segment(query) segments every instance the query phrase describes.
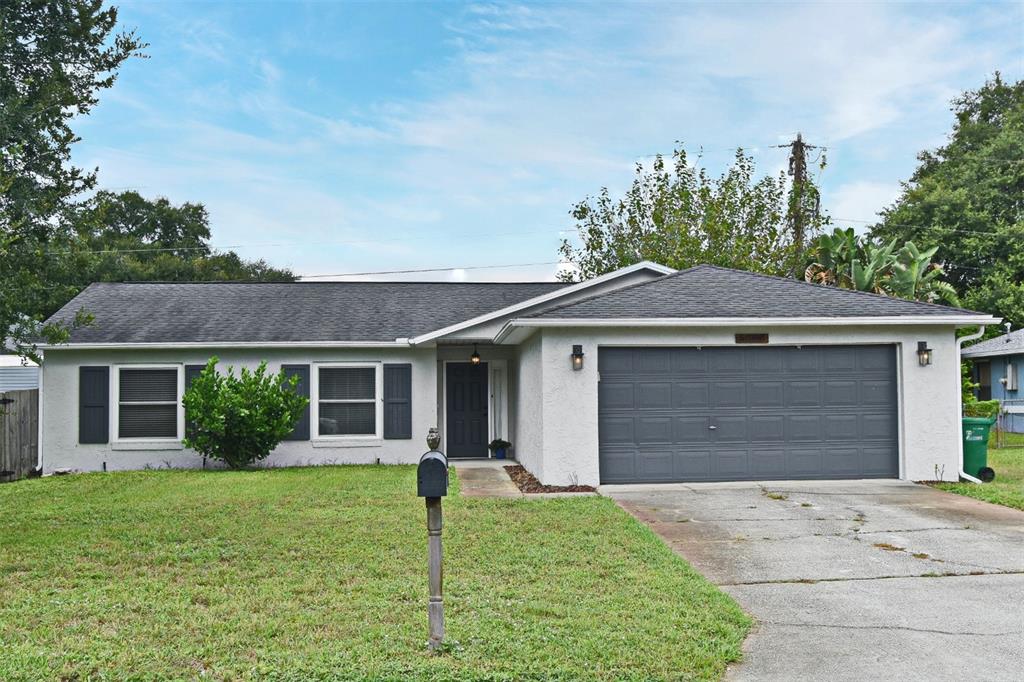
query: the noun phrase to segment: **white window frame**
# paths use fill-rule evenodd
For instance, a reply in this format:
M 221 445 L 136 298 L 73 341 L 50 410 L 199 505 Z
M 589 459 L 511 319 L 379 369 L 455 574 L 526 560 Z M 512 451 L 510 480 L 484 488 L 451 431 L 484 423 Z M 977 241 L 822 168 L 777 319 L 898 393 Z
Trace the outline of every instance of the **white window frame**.
M 313 363 L 313 369 L 310 381 L 310 394 L 311 440 L 315 441 L 337 443 L 361 443 L 383 441 L 383 409 L 384 405 L 383 386 L 383 361 L 372 362 L 360 361 L 345 361 L 343 362 L 325 362 Z M 354 434 L 320 435 L 320 428 L 319 407 L 321 401 L 319 397 L 319 370 L 331 368 L 373 368 L 375 372 L 375 432 L 371 434 Z M 349 403 L 366 403 L 371 401 L 351 399 L 353 400 L 328 400 L 328 402 Z
M 184 438 L 185 412 L 182 402 L 184 381 L 184 364 L 165 363 L 163 364 L 121 364 L 112 366 L 114 376 L 111 385 L 110 403 L 112 407 L 110 416 L 111 428 L 111 443 L 180 443 Z M 119 419 L 121 403 L 120 398 L 120 373 L 121 369 L 136 370 L 177 370 L 176 400 L 177 414 L 176 437 L 137 437 L 123 438 L 119 436 Z

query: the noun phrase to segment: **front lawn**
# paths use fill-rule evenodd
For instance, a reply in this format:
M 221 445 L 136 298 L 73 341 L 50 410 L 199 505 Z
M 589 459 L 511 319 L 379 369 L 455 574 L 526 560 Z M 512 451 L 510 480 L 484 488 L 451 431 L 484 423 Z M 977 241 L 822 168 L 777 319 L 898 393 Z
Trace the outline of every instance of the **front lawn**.
M 993 447 L 994 437 L 990 443 L 988 454 L 988 464 L 996 473 L 995 480 L 987 484 L 959 483 L 936 483 L 934 487 L 998 504 L 1024 510 L 1024 434 L 1006 433 L 1005 438 L 1005 447 L 997 449 Z
M 142 472 L 80 475 L 23 481 L 0 486 L 0 679 L 387 679 L 391 680 L 636 679 L 717 679 L 729 661 L 736 660 L 750 622 L 732 600 L 698 575 L 646 529 L 605 498 L 537 500 L 490 500 L 450 497 L 445 500 L 445 589 L 449 652 L 435 657 L 426 653 L 426 542 L 424 501 L 415 498 L 415 468 L 365 466 L 230 472 Z

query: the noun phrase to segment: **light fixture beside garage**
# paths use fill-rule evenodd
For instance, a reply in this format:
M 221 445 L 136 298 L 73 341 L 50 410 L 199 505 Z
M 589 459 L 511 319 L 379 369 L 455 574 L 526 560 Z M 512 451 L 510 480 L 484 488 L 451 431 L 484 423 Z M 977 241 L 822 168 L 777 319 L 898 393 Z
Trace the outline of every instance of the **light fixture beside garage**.
M 470 357 L 470 363 L 473 365 L 479 365 L 481 362 L 481 357 L 477 350 L 477 344 L 474 344 L 473 352 Z
M 922 366 L 929 366 L 932 362 L 932 349 L 927 347 L 927 341 L 919 341 L 918 344 L 917 353 L 919 360 L 919 364 Z
M 572 347 L 572 352 L 571 356 L 572 360 L 572 368 L 574 371 L 583 370 L 584 354 L 581 344 L 574 344 Z

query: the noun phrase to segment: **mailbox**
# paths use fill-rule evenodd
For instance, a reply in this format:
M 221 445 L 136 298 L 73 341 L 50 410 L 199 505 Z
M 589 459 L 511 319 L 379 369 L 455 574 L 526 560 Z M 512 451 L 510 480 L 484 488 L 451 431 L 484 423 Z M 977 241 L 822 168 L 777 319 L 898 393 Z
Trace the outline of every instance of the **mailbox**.
M 446 455 L 438 451 L 432 449 L 421 457 L 418 467 L 418 496 L 429 498 L 439 498 L 447 495 L 448 477 L 448 467 Z

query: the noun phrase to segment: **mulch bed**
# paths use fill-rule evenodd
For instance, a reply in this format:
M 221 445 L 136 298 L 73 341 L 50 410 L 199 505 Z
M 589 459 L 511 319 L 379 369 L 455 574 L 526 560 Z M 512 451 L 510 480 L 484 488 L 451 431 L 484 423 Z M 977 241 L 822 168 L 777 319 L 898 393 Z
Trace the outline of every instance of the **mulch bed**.
M 507 465 L 503 468 L 507 471 L 511 478 L 523 493 L 547 493 L 568 492 L 572 493 L 595 492 L 595 487 L 586 485 L 557 486 L 541 484 L 533 474 L 520 465 Z

